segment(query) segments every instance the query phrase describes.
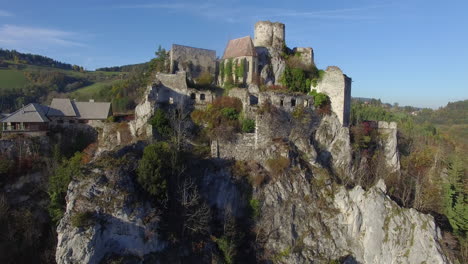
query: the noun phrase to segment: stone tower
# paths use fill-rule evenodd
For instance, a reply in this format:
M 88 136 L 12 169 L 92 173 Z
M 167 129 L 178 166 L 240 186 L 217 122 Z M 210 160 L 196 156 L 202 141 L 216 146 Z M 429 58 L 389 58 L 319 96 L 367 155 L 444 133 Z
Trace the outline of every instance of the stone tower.
M 343 127 L 348 127 L 350 120 L 351 96 L 351 84 L 352 80 L 341 71 L 341 69 L 335 66 L 329 66 L 325 71 L 325 73 L 321 81 L 317 85 L 316 87 L 311 86 L 311 89 L 315 89 L 319 92 L 327 94 L 330 98 L 332 111 L 337 115 Z
M 284 46 L 285 42 L 285 26 L 283 23 L 266 21 L 260 21 L 255 24 L 254 39 L 254 43 L 255 47 L 271 47 L 276 49 L 280 49 Z

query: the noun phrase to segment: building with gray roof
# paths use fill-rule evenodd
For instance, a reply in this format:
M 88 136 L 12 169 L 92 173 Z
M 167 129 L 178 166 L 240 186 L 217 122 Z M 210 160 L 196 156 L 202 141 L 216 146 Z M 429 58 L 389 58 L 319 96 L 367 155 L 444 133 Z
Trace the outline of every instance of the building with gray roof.
M 31 103 L 10 114 L 3 114 L 0 120 L 2 131 L 5 133 L 25 133 L 32 132 L 47 131 L 50 124 L 88 123 L 88 121 L 95 120 L 105 120 L 112 114 L 110 102 L 95 102 L 91 100 L 88 102 L 78 102 L 65 98 L 54 98 L 49 106 L 42 105 L 37 103 Z

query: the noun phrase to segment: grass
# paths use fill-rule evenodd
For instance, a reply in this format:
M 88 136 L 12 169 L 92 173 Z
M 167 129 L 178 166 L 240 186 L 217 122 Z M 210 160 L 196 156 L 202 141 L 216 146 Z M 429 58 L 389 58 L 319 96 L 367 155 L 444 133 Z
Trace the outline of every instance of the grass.
M 0 89 L 16 89 L 21 88 L 28 84 L 29 82 L 25 76 L 24 77 L 23 71 L 19 70 L 5 69 L 0 69 Z
M 106 90 L 110 90 L 112 86 L 113 85 L 119 82 L 121 80 L 112 80 L 108 81 L 98 82 L 91 85 L 80 88 L 74 92 L 70 93 L 70 98 L 75 98 L 79 100 L 98 99 L 106 99 L 102 97 L 104 95 Z

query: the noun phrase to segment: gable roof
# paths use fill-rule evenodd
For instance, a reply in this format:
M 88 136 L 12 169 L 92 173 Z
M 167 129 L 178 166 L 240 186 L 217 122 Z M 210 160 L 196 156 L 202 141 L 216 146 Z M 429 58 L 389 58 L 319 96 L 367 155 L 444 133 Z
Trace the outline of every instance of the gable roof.
M 25 106 L 14 112 L 8 116 L 0 120 L 0 122 L 6 123 L 7 122 L 37 122 L 41 123 L 51 121 L 47 118 L 46 114 L 48 111 L 48 107 L 40 104 L 34 103 L 32 103 Z
M 244 56 L 252 56 L 256 57 L 257 55 L 256 51 L 251 38 L 250 36 L 234 39 L 229 41 L 226 47 L 223 57 L 223 59 L 227 59 L 232 58 Z
M 77 111 L 79 120 L 80 119 L 88 119 L 92 120 L 101 119 L 105 119 L 109 117 L 111 104 L 110 102 L 77 102 L 73 101 L 72 103 Z
M 73 117 L 77 116 L 77 114 L 74 107 L 73 108 L 72 102 L 70 99 L 66 98 L 53 98 L 52 102 L 51 103 L 50 108 L 47 114 L 49 116 L 62 116 Z

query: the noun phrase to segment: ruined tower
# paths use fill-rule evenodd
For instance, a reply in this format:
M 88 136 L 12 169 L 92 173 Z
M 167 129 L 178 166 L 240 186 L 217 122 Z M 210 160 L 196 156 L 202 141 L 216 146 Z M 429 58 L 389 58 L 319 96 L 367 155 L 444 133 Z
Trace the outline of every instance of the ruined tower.
M 321 81 L 317 85 L 316 87 L 312 86 L 311 89 L 315 89 L 319 92 L 327 94 L 330 98 L 332 111 L 337 115 L 343 127 L 348 127 L 350 122 L 351 94 L 351 84 L 352 80 L 341 71 L 341 69 L 335 66 L 329 66 L 325 71 L 325 73 Z
M 260 21 L 255 24 L 254 39 L 254 43 L 255 47 L 270 47 L 280 49 L 284 46 L 285 42 L 285 26 L 283 23 L 266 21 Z

